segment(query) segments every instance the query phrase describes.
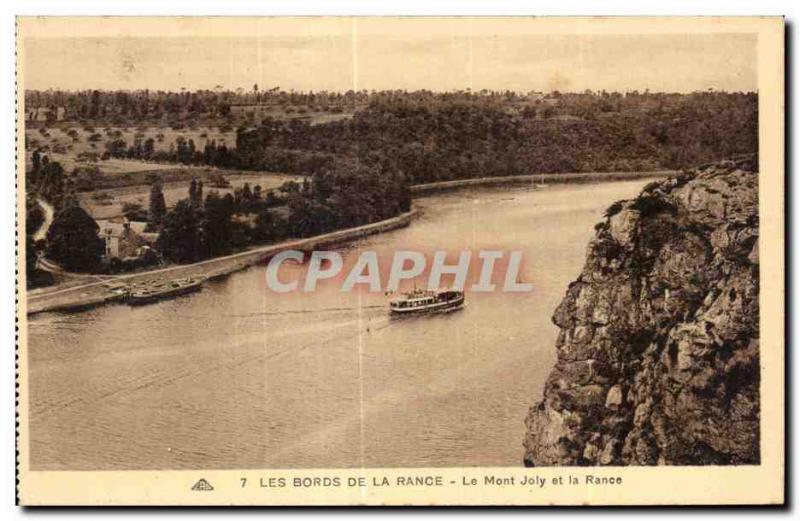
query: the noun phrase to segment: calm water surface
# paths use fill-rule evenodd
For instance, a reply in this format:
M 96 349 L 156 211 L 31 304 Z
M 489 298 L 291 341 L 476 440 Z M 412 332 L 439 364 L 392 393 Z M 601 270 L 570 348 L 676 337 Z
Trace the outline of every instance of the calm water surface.
M 440 315 L 390 320 L 383 293 L 341 293 L 336 284 L 323 285 L 312 295 L 274 295 L 265 288 L 263 267 L 255 267 L 207 285 L 201 293 L 142 307 L 111 306 L 76 314 L 46 314 L 33 317 L 29 326 L 31 464 L 34 469 L 133 469 L 472 466 L 521 466 L 524 420 L 528 407 L 539 398 L 545 379 L 555 360 L 554 344 L 557 331 L 550 318 L 569 282 L 578 275 L 594 225 L 611 202 L 635 196 L 648 180 L 589 185 L 553 185 L 541 190 L 514 189 L 465 191 L 418 200 L 423 214 L 410 227 L 355 243 L 343 251 L 347 262 L 364 249 L 388 253 L 401 249 L 519 249 L 525 253 L 522 279 L 534 283 L 534 292 L 523 294 L 469 293 L 465 309 Z M 290 266 L 280 275 L 285 279 L 304 271 L 304 266 Z

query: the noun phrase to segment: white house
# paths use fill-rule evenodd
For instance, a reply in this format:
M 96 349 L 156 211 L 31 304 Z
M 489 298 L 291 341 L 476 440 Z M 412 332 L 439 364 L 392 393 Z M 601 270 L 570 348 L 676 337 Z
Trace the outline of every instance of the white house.
M 125 218 L 119 218 L 110 220 L 101 220 L 97 221 L 99 228 L 99 236 L 105 241 L 105 247 L 104 256 L 107 260 L 133 258 L 140 257 L 149 246 L 148 241 L 137 230 L 143 232 L 147 223 L 132 222 Z

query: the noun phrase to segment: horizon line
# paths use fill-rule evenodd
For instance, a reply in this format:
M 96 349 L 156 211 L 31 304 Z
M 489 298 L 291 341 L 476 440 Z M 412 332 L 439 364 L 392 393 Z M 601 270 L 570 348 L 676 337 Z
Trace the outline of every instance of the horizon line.
M 141 88 L 133 89 L 117 88 L 113 89 L 105 88 L 95 88 L 73 89 L 54 87 L 46 88 L 25 88 L 23 92 L 47 92 L 76 93 L 91 91 L 120 93 L 119 92 L 131 93 L 154 92 L 182 94 L 204 92 L 222 94 L 234 94 L 238 96 L 257 94 L 298 94 L 302 95 L 319 94 L 337 94 L 360 93 L 372 94 L 387 93 L 398 93 L 411 94 L 416 93 L 449 94 L 460 93 L 473 95 L 500 94 L 512 93 L 518 95 L 542 94 L 547 95 L 557 94 L 562 95 L 628 94 L 653 94 L 684 95 L 700 93 L 745 94 L 757 94 L 759 89 L 749 90 L 737 90 L 719 89 L 712 87 L 682 91 L 672 90 L 654 90 L 648 87 L 642 89 L 634 88 L 623 90 L 594 89 L 574 90 L 522 90 L 493 88 L 473 89 L 469 88 L 444 90 L 427 88 L 407 89 L 364 89 L 332 90 L 328 89 L 312 90 L 261 90 L 257 91 L 247 90 L 243 87 L 218 89 L 214 88 L 201 88 L 191 89 L 183 87 L 177 90 L 161 88 Z

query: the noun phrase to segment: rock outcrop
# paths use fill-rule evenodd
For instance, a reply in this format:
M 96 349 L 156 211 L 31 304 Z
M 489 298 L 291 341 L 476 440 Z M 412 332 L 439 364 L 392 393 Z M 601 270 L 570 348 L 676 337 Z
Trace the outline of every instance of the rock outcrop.
M 552 318 L 560 330 L 557 342 L 558 360 L 546 384 L 542 401 L 529 410 L 524 461 L 527 466 L 570 465 L 658 465 L 757 464 L 759 460 L 759 318 L 758 189 L 757 158 L 719 163 L 648 185 L 636 199 L 612 204 L 589 247 L 587 261 L 578 279 L 571 284 Z

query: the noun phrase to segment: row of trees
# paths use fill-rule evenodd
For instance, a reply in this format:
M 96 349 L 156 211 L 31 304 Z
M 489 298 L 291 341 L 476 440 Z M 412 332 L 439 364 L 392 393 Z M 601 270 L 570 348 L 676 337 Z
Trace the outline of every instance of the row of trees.
M 338 112 L 368 103 L 371 94 L 366 91 L 330 92 L 289 92 L 276 89 L 261 91 L 257 89 L 251 91 L 222 89 L 172 92 L 148 90 L 126 91 L 111 91 L 93 90 L 71 91 L 52 90 L 44 91 L 30 90 L 25 93 L 26 107 L 65 107 L 66 119 L 75 120 L 110 121 L 118 118 L 123 122 L 138 121 L 155 121 L 163 118 L 196 117 L 230 117 L 232 106 L 260 104 L 272 105 L 277 108 L 304 107 L 327 112 Z
M 224 143 L 217 144 L 216 140 L 207 141 L 201 151 L 195 144 L 194 140 L 179 136 L 168 150 L 156 150 L 154 138 L 134 138 L 130 146 L 123 138 L 117 138 L 106 142 L 104 158 L 116 158 L 137 159 L 151 161 L 214 166 L 224 168 L 237 166 L 235 153 Z
M 636 91 L 620 92 L 592 91 L 565 93 L 556 91 L 546 94 L 538 92 L 523 93 L 505 90 L 496 90 L 436 92 L 425 90 L 410 91 L 400 90 L 331 92 L 327 91 L 285 91 L 275 88 L 264 90 L 255 85 L 252 90 L 239 89 L 235 90 L 223 89 L 171 92 L 154 90 L 119 91 L 89 90 L 73 91 L 51 90 L 44 91 L 30 90 L 25 93 L 26 107 L 64 107 L 67 120 L 102 120 L 120 116 L 126 121 L 156 120 L 166 116 L 211 117 L 225 117 L 230 115 L 232 105 L 264 105 L 284 108 L 303 107 L 326 112 L 339 112 L 343 109 L 352 110 L 372 104 L 393 103 L 399 100 L 431 105 L 455 102 L 491 104 L 528 110 L 537 106 L 548 106 L 553 108 L 551 115 L 585 115 L 589 111 L 612 112 L 649 110 L 654 105 L 668 108 L 686 96 L 678 93 L 641 92 Z
M 180 201 L 165 215 L 156 247 L 168 259 L 178 263 L 189 263 L 226 254 L 245 246 L 277 241 L 291 237 L 304 237 L 369 223 L 394 216 L 410 209 L 410 195 L 406 181 L 399 175 L 383 171 L 379 164 L 368 165 L 344 161 L 331 168 L 317 172 L 302 183 L 288 182 L 277 190 L 263 193 L 258 185 L 253 189 L 247 184 L 231 193 L 221 195 L 213 190 L 203 198 L 202 184 L 191 182 L 188 198 Z M 155 219 L 160 204 L 156 195 L 151 195 L 151 216 Z
M 125 122 L 159 120 L 165 117 L 176 118 L 183 115 L 190 117 L 231 117 L 231 107 L 238 105 L 265 105 L 292 111 L 292 107 L 298 107 L 300 113 L 308 109 L 325 112 L 340 113 L 368 105 L 372 101 L 391 100 L 399 97 L 417 100 L 466 100 L 479 98 L 514 103 L 525 101 L 529 96 L 517 92 L 484 90 L 473 93 L 469 90 L 443 93 L 424 90 L 410 92 L 403 90 L 369 91 L 365 90 L 340 92 L 326 91 L 284 91 L 277 87 L 264 90 L 253 84 L 252 90 L 239 89 L 233 90 L 223 88 L 176 92 L 144 89 L 132 91 L 122 90 L 115 91 L 95 90 L 68 91 L 58 90 L 28 90 L 25 94 L 25 102 L 27 107 L 64 107 L 67 120 L 107 120 L 118 118 Z

